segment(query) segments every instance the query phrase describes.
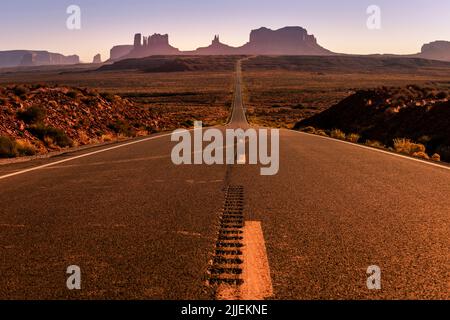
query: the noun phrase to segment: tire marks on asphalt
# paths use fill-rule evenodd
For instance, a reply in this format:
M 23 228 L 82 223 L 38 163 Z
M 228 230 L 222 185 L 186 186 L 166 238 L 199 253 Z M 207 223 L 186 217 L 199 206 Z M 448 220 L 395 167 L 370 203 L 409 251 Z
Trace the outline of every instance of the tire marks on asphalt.
M 221 300 L 263 300 L 273 296 L 273 290 L 269 265 L 261 223 L 258 221 L 244 221 L 244 188 L 241 186 L 228 186 L 226 190 L 224 207 L 220 217 L 218 238 L 216 244 L 213 259 L 208 270 L 209 280 L 209 285 L 213 287 L 215 291 L 215 298 Z

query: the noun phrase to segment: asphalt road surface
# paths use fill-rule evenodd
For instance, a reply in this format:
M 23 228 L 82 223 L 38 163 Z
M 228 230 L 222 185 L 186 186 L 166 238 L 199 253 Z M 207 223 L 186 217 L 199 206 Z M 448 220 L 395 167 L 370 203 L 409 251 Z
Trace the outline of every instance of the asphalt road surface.
M 243 186 L 245 191 L 245 221 L 261 221 L 273 285 L 274 299 L 401 299 L 450 298 L 450 170 L 424 163 L 328 139 L 286 130 L 280 132 L 280 170 L 276 176 L 260 176 L 260 165 L 173 165 L 170 155 L 174 144 L 166 134 L 119 145 L 95 148 L 44 160 L 0 166 L 0 299 L 214 299 L 213 291 L 206 285 L 208 264 L 212 256 L 217 238 L 218 218 L 224 199 L 224 191 L 229 184 Z M 240 90 L 240 69 L 238 65 L 234 106 L 229 127 L 247 127 Z M 68 290 L 66 286 L 66 268 L 71 265 L 81 266 L 82 290 Z M 382 290 L 368 290 L 366 269 L 372 265 L 380 266 Z

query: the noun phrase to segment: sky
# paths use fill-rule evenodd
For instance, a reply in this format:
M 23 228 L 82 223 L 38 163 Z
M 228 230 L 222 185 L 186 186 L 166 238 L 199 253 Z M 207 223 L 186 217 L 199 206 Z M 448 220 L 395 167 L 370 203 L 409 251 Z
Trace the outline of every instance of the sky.
M 395 53 L 399 54 L 418 53 L 423 44 L 437 40 L 450 40 L 450 0 L 312 0 L 308 1 L 298 0 L 165 0 L 158 1 L 147 0 L 1 0 L 0 9 L 0 51 L 17 49 L 44 50 L 66 54 L 78 54 L 84 62 L 91 62 L 94 54 L 101 53 L 103 60 L 109 58 L 109 51 L 112 46 L 122 44 L 132 44 L 134 33 L 142 33 L 148 35 L 155 33 L 168 33 L 172 45 L 182 50 L 191 50 L 201 46 L 209 45 L 215 34 L 220 34 L 221 42 L 239 47 L 248 41 L 250 31 L 263 26 L 276 29 L 286 26 L 301 26 L 316 36 L 320 45 L 335 52 L 360 54 L 379 53 Z M 69 16 L 66 12 L 68 5 L 78 5 L 81 10 L 81 30 L 69 30 L 66 25 L 66 21 Z M 381 11 L 381 29 L 370 30 L 367 26 L 368 15 L 366 11 L 370 5 L 377 5 Z

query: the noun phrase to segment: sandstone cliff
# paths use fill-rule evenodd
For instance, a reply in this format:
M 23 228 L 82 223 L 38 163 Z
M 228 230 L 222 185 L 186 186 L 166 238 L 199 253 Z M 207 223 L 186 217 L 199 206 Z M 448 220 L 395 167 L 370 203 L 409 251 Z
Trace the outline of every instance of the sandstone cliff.
M 17 50 L 16 50 L 12 51 L 0 51 L 0 67 L 7 67 L 30 66 L 55 65 L 65 65 L 76 64 L 80 63 L 79 57 L 76 55 L 69 56 L 65 56 L 61 54 L 48 52 L 48 51 Z
M 278 30 L 273 30 L 266 28 L 262 28 L 252 31 L 250 35 L 250 41 L 243 46 L 237 49 L 238 53 L 244 54 L 267 55 L 328 55 L 332 53 L 325 49 L 318 44 L 316 39 L 313 35 L 309 35 L 306 29 L 299 27 L 286 27 Z
M 259 29 L 251 31 L 249 42 L 240 47 L 233 47 L 221 42 L 217 34 L 209 46 L 199 48 L 193 51 L 182 51 L 170 45 L 168 35 L 155 34 L 148 37 L 142 37 L 142 33 L 134 36 L 134 46 L 116 46 L 111 51 L 111 61 L 133 58 L 141 58 L 154 55 L 261 55 L 329 55 L 334 54 L 318 44 L 316 38 L 312 35 L 308 34 L 307 30 L 301 27 L 287 27 L 277 30 L 272 30 L 264 27 Z
M 418 56 L 422 58 L 435 60 L 450 61 L 450 42 L 448 41 L 436 41 L 424 45 L 422 48 L 421 52 Z

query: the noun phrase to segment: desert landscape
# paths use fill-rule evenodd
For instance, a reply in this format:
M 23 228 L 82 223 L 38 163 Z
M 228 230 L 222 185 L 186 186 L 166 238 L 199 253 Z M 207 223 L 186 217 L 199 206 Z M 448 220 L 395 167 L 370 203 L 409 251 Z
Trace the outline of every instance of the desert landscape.
M 25 5 L 22 1 L 5 2 L 0 39 L 0 300 L 139 300 L 150 315 L 162 313 L 166 319 L 202 318 L 279 318 L 280 309 L 299 313 L 311 300 L 322 309 L 321 301 L 424 300 L 449 299 L 450 117 L 450 36 L 447 16 L 448 2 L 401 4 L 390 2 L 368 6 L 360 1 L 192 1 L 110 1 L 80 0 L 78 5 L 47 1 Z
M 226 123 L 231 106 L 234 62 L 239 57 L 230 57 L 214 63 L 215 58 L 203 58 L 193 63 L 187 57 L 175 60 L 188 61 L 194 70 L 179 71 L 165 70 L 158 72 L 126 69 L 112 70 L 100 68 L 53 68 L 39 67 L 33 71 L 27 70 L 0 72 L 0 106 L 0 131 L 3 137 L 0 146 L 0 157 L 26 156 L 45 153 L 65 148 L 114 141 L 192 126 L 195 120 L 203 121 L 205 126 L 212 126 Z M 151 65 L 161 66 L 161 59 L 151 58 L 142 64 L 147 68 Z M 167 57 L 166 61 L 175 62 L 173 58 Z M 210 70 L 202 70 L 204 65 Z M 58 142 L 61 136 L 64 142 Z
M 396 131 L 382 137 L 357 130 L 350 132 L 352 120 L 348 115 L 348 124 L 340 116 L 341 122 L 323 124 L 314 119 L 322 119 L 320 114 L 351 97 L 361 90 L 377 90 L 388 87 L 396 87 L 383 97 L 392 103 L 385 107 L 403 114 L 405 107 L 417 104 L 425 109 L 446 101 L 449 87 L 450 59 L 445 53 L 448 46 L 444 40 L 423 45 L 421 53 L 410 55 L 368 55 L 364 56 L 337 54 L 320 46 L 316 38 L 302 27 L 286 27 L 276 30 L 265 28 L 252 30 L 248 44 L 238 48 L 222 44 L 217 34 L 210 45 L 193 51 L 181 51 L 169 44 L 169 35 L 155 34 L 147 37 L 136 33 L 133 45 L 115 45 L 110 52 L 110 59 L 103 64 L 99 55 L 95 56 L 92 64 L 79 64 L 79 57 L 65 57 L 54 53 L 23 51 L 4 52 L 0 54 L 3 67 L 0 71 L 1 134 L 0 157 L 11 157 L 45 153 L 63 148 L 100 143 L 192 126 L 195 120 L 201 120 L 207 126 L 226 124 L 231 109 L 234 71 L 237 60 L 243 60 L 243 95 L 248 119 L 251 124 L 277 128 L 298 129 L 313 127 L 323 134 L 335 129 L 351 134 L 359 134 L 364 141 L 378 141 L 372 145 L 392 147 L 394 139 L 427 140 L 425 145 L 435 152 L 448 153 L 446 143 L 431 142 L 439 138 L 413 134 L 416 119 L 409 119 L 412 129 L 404 133 Z M 422 88 L 428 93 L 424 95 L 409 94 L 411 86 Z M 398 101 L 398 90 L 405 90 L 408 94 Z M 352 114 L 358 114 L 357 106 L 348 106 Z M 62 135 L 64 142 L 53 142 Z M 436 95 L 445 97 L 437 100 Z
M 9 157 L 38 154 L 70 147 L 107 142 L 185 127 L 192 127 L 194 120 L 201 120 L 207 127 L 226 123 L 229 116 L 233 92 L 234 66 L 237 60 L 243 59 L 243 94 L 249 122 L 255 125 L 293 129 L 314 128 L 330 135 L 334 128 L 350 134 L 357 134 L 362 138 L 357 141 L 380 141 L 373 145 L 392 147 L 394 139 L 410 139 L 428 146 L 434 153 L 443 154 L 442 160 L 448 160 L 447 141 L 440 145 L 426 134 L 418 135 L 417 121 L 423 115 L 409 115 L 410 132 L 392 132 L 382 137 L 368 133 L 363 134 L 353 125 L 360 106 L 346 105 L 345 101 L 362 90 L 384 90 L 383 99 L 391 101 L 386 106 L 393 113 L 398 113 L 408 106 L 415 105 L 425 111 L 436 104 L 446 102 L 450 85 L 450 62 L 427 60 L 419 58 L 325 56 L 206 56 L 176 55 L 122 60 L 113 64 L 86 66 L 44 67 L 4 69 L 0 74 L 2 114 L 2 157 Z M 339 120 L 333 115 L 333 121 L 323 124 L 319 121 L 328 109 L 335 110 L 340 103 Z M 51 133 L 32 130 L 37 126 L 58 131 Z M 54 143 L 55 136 L 67 136 L 62 143 Z M 366 120 L 376 125 L 375 118 L 368 116 Z M 347 113 L 347 124 L 342 115 Z M 374 101 L 373 108 L 378 108 Z M 446 122 L 447 117 L 440 120 Z
M 353 57 L 258 57 L 244 62 L 245 101 L 249 120 L 256 125 L 294 129 L 364 144 L 426 159 L 449 161 L 449 134 L 446 129 L 449 118 L 447 114 L 450 91 L 450 63 L 407 58 Z M 399 141 L 405 142 L 401 147 Z

